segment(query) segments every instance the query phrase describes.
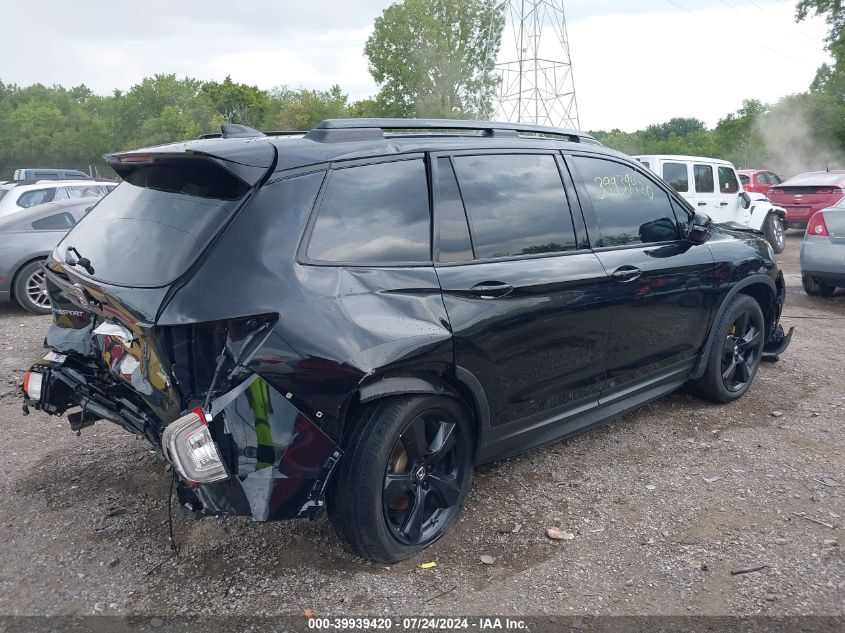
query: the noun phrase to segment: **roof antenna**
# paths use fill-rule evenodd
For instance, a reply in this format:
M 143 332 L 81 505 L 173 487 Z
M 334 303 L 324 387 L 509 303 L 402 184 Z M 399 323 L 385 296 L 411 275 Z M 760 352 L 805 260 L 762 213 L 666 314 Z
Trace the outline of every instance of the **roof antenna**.
M 221 126 L 222 138 L 256 138 L 266 136 L 263 133 L 250 127 L 244 125 L 227 123 Z

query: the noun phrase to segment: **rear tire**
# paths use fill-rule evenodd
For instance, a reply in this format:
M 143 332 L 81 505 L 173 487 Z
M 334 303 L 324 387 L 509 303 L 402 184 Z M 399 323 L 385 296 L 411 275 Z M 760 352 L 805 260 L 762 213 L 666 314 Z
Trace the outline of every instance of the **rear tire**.
M 327 493 L 328 517 L 337 533 L 352 553 L 375 562 L 394 563 L 415 555 L 443 536 L 457 519 L 471 483 L 473 443 L 467 412 L 459 402 L 450 398 L 431 396 L 401 396 L 380 400 L 364 408 Z
M 717 324 L 705 371 L 702 377 L 691 382 L 694 388 L 702 397 L 717 403 L 726 403 L 736 400 L 746 392 L 752 383 L 760 362 L 765 341 L 765 323 L 762 311 L 758 303 L 751 296 L 739 294 L 731 302 Z
M 807 295 L 821 297 L 829 297 L 833 295 L 836 289 L 836 287 L 824 283 L 809 276 L 802 275 L 802 285 Z
M 785 228 L 782 219 L 774 213 L 770 213 L 764 222 L 763 231 L 766 239 L 769 243 L 776 254 L 782 253 L 785 248 Z
M 19 270 L 14 280 L 13 289 L 16 300 L 21 307 L 34 314 L 45 315 L 51 313 L 50 299 L 46 287 L 46 278 L 41 261 L 35 261 L 27 264 Z

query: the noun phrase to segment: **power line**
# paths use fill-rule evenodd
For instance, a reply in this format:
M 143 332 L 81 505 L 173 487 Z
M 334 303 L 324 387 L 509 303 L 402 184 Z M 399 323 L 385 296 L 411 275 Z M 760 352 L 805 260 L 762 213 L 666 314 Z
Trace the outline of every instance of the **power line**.
M 695 13 L 691 10 L 679 4 L 673 0 L 666 0 L 668 3 L 678 8 L 691 14 Z

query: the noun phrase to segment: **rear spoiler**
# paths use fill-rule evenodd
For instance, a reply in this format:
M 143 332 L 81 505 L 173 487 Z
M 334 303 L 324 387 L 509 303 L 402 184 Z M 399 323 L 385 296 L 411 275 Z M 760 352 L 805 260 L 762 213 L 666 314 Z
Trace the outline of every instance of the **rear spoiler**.
M 199 140 L 105 155 L 104 158 L 113 170 L 122 178 L 142 167 L 154 164 L 166 164 L 184 160 L 211 160 L 250 187 L 260 182 L 267 175 L 268 169 L 274 168 L 276 157 L 276 148 L 264 139 L 250 138 L 242 138 L 223 144 L 218 143 L 213 140 Z

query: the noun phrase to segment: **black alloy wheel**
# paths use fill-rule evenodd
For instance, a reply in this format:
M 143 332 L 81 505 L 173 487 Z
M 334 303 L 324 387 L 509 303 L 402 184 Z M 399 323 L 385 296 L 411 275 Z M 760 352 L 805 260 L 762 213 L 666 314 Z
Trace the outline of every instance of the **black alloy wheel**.
M 745 309 L 734 320 L 724 341 L 722 359 L 722 378 L 725 388 L 731 392 L 737 392 L 745 390 L 753 378 L 760 360 L 760 345 L 763 335 L 761 324 L 756 321 L 751 309 Z
M 394 537 L 405 545 L 424 545 L 436 537 L 455 511 L 461 496 L 461 483 L 467 464 L 465 441 L 457 424 L 446 411 L 434 409 L 422 413 L 410 421 L 395 442 L 384 478 L 382 501 L 385 519 Z
M 702 375 L 692 381 L 692 387 L 703 397 L 714 402 L 723 403 L 734 401 L 743 395 L 751 385 L 761 362 L 766 333 L 764 317 L 761 307 L 753 297 L 743 294 L 738 294 L 730 302 L 714 327 L 711 343 L 708 348 L 706 364 Z
M 344 443 L 344 453 L 329 483 L 326 498 L 328 517 L 340 538 L 354 554 L 379 563 L 395 563 L 415 555 L 442 537 L 457 520 L 471 485 L 475 444 L 468 409 L 456 398 L 431 395 L 392 396 L 367 404 L 357 415 L 354 428 Z

